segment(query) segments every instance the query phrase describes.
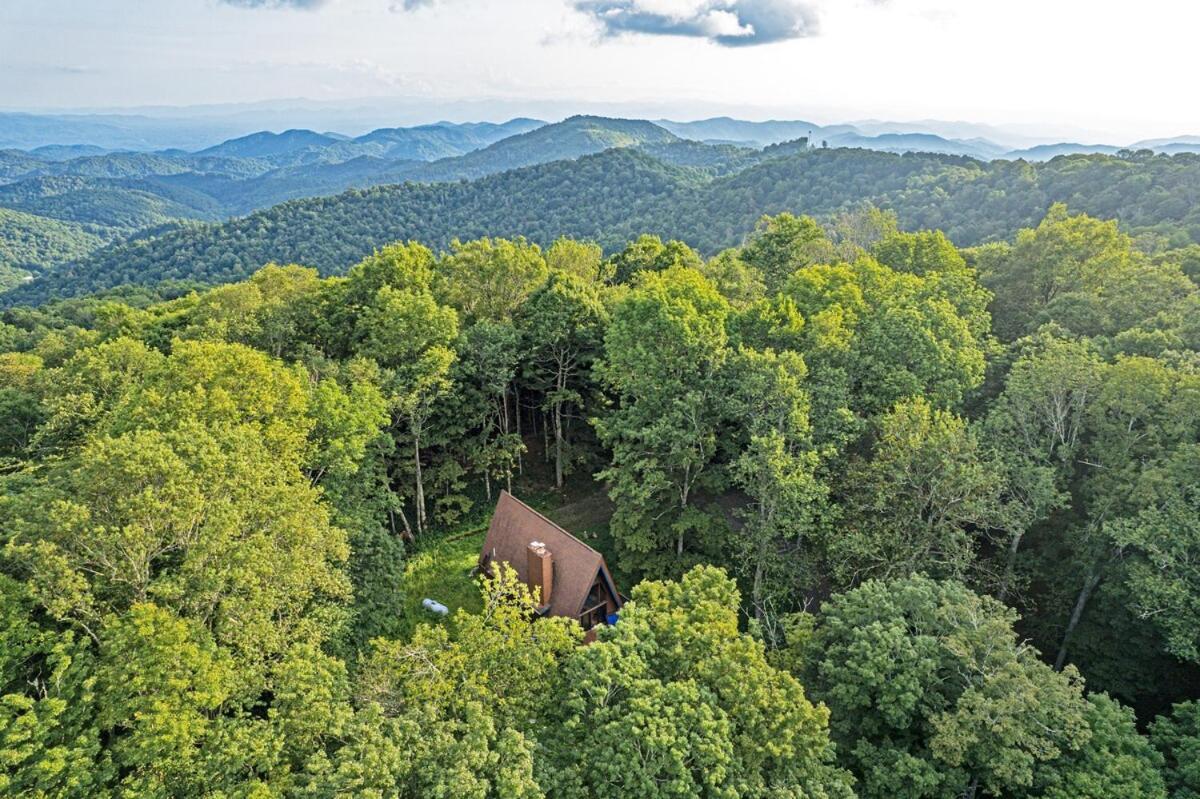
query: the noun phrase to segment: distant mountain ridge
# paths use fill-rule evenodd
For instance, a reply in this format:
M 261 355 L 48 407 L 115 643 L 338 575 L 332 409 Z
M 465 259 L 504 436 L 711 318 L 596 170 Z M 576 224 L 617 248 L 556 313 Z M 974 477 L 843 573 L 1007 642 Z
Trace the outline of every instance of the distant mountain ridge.
M 475 179 L 517 168 L 585 156 L 616 147 L 667 146 L 684 141 L 648 121 L 579 116 L 550 125 L 529 118 L 501 123 L 439 124 L 415 128 L 379 129 L 352 140 L 305 130 L 252 134 L 196 152 L 116 152 L 59 160 L 20 151 L 0 151 L 0 206 L 23 214 L 0 219 L 0 240 L 19 242 L 21 252 L 29 251 L 30 229 L 42 231 L 48 241 L 35 252 L 48 254 L 42 272 L 141 230 L 181 221 L 213 221 L 242 215 L 289 200 L 336 194 L 349 189 L 412 181 L 430 183 Z M 74 228 L 50 222 L 84 225 L 91 235 L 79 236 Z M 43 217 L 48 223 L 38 228 L 29 221 Z M 712 162 L 713 152 L 705 152 L 699 160 Z M 445 151 L 459 154 L 426 160 Z M 714 150 L 722 164 L 727 154 Z
M 73 149 L 89 148 L 91 156 L 122 149 L 145 152 L 168 150 L 260 158 L 271 156 L 276 167 L 297 162 L 280 160 L 282 155 L 305 153 L 301 161 L 346 161 L 360 156 L 431 161 L 480 149 L 505 137 L 530 131 L 544 122 L 519 117 L 504 123 L 483 122 L 465 123 L 439 122 L 408 127 L 380 128 L 358 136 L 293 127 L 274 134 L 265 130 L 219 135 L 239 124 L 238 117 L 211 117 L 178 109 L 182 116 L 175 118 L 146 113 L 48 114 L 0 112 L 0 149 L 43 150 L 46 156 L 60 161 L 71 157 Z M 870 119 L 824 126 L 804 119 L 751 121 L 724 116 L 688 121 L 658 119 L 652 122 L 679 137 L 697 141 L 762 147 L 804 137 L 833 146 L 858 146 L 892 152 L 909 146 L 925 151 L 965 154 L 982 159 L 1036 157 L 1071 145 L 1071 152 L 1103 152 L 1113 148 L 1182 152 L 1200 148 L 1200 136 L 1190 135 L 1144 140 L 1128 144 L 1111 141 L 1088 146 L 1034 136 L 1021 130 L 983 124 L 928 119 L 903 122 Z
M 1054 144 L 1037 145 L 1027 148 L 1010 152 L 1008 157 L 1037 161 L 1043 161 L 1066 155 L 1091 154 L 1114 154 L 1120 151 L 1120 147 L 1109 145 L 1070 143 L 1058 143 Z
M 990 141 L 978 139 L 969 140 L 949 139 L 930 133 L 885 133 L 873 136 L 868 136 L 856 133 L 840 133 L 823 140 L 824 144 L 835 147 L 854 147 L 892 153 L 925 152 L 966 156 L 988 161 L 1003 157 L 1006 152 L 1004 148 Z
M 1128 149 L 1157 149 L 1165 147 L 1183 144 L 1190 145 L 1200 145 L 1200 136 L 1196 135 L 1183 135 L 1177 137 L 1143 140 L 1130 145 Z
M 336 196 L 299 199 L 220 224 L 184 224 L 76 258 L 0 296 L 0 305 L 41 301 L 133 283 L 150 284 L 165 280 L 220 282 L 241 279 L 270 261 L 300 263 L 336 274 L 381 245 L 410 238 L 444 249 L 455 238 L 521 235 L 544 245 L 563 235 L 592 239 L 611 250 L 643 232 L 682 239 L 709 255 L 742 242 L 760 216 L 788 211 L 828 217 L 867 202 L 895 211 L 904 229 L 940 229 L 962 246 L 1008 238 L 1018 229 L 1036 224 L 1052 203 L 1065 202 L 1074 210 L 1118 218 L 1126 229 L 1200 243 L 1200 208 L 1186 201 L 1189 190 L 1200 183 L 1199 156 L 1073 155 L 1038 164 L 998 160 L 988 163 L 957 155 L 888 153 L 854 148 L 816 148 L 789 142 L 762 150 L 667 140 L 503 171 L 472 181 L 414 182 L 351 190 Z M 574 126 L 585 130 L 595 122 L 580 121 Z
M 225 141 L 221 144 L 199 151 L 196 155 L 209 156 L 256 158 L 277 156 L 311 148 L 321 148 L 344 140 L 343 138 L 301 129 L 292 129 L 277 133 L 265 131 Z
M 824 148 L 886 153 L 931 153 L 967 159 L 978 165 L 1000 158 L 1019 158 L 1033 163 L 1086 153 L 1117 153 L 1114 145 L 1046 144 L 1011 152 L 985 138 L 954 139 L 931 133 L 888 131 L 883 123 L 874 124 L 872 136 L 846 125 L 820 127 L 804 120 L 755 122 L 722 117 L 691 122 L 652 121 L 580 115 L 550 124 L 522 117 L 502 123 L 437 123 L 409 128 L 380 128 L 354 138 L 302 129 L 244 135 L 198 150 L 112 151 L 93 145 L 49 145 L 33 150 L 0 149 L 0 207 L 20 214 L 0 217 L 0 243 L 10 242 L 8 258 L 0 257 L 0 267 L 15 269 L 13 252 L 22 252 L 20 270 L 45 274 L 70 261 L 80 260 L 99 247 L 186 223 L 227 220 L 289 201 L 332 196 L 345 191 L 389 184 L 470 182 L 508 171 L 591 156 L 613 149 L 637 149 L 692 180 L 711 181 L 748 170 L 765 161 Z M 1200 136 L 1142 142 L 1166 153 L 1200 152 Z M 964 134 L 987 131 L 958 126 Z
M 240 135 L 235 123 L 228 120 L 196 120 L 162 119 L 136 114 L 39 114 L 20 112 L 0 112 L 0 148 L 33 149 L 51 145 L 64 146 L 89 145 L 108 150 L 129 150 L 148 151 L 175 148 L 190 150 L 199 149 L 232 136 Z
M 348 189 L 410 181 L 430 183 L 475 179 L 513 169 L 598 153 L 610 148 L 666 144 L 681 141 L 671 133 L 646 121 L 579 116 L 549 125 L 532 120 L 515 120 L 502 126 L 477 127 L 472 133 L 474 142 L 495 137 L 493 144 L 456 155 L 429 160 L 368 154 L 342 161 L 302 159 L 294 156 L 312 151 L 304 149 L 292 154 L 285 165 L 251 177 L 236 184 L 223 183 L 215 189 L 233 214 L 239 215 L 291 199 L 332 194 Z M 377 131 L 359 139 L 330 145 L 326 150 L 353 146 L 359 142 L 396 141 L 398 131 Z M 503 135 L 510 130 L 522 130 L 512 135 Z
M 848 126 L 825 127 L 811 122 L 800 120 L 789 121 L 775 120 L 756 122 L 734 119 L 727 116 L 687 122 L 679 122 L 668 120 L 656 120 L 656 124 L 682 138 L 696 141 L 736 143 L 764 146 L 802 138 L 817 138 L 830 132 L 849 132 L 854 130 Z
M 519 118 L 502 123 L 467 123 L 459 124 L 444 122 L 407 128 L 379 128 L 356 138 L 301 129 L 286 130 L 280 133 L 260 132 L 229 140 L 200 151 L 196 155 L 266 159 L 276 167 L 315 162 L 334 163 L 365 156 L 378 158 L 429 161 L 460 155 L 483 148 L 503 139 L 528 132 L 546 124 L 539 120 Z
M 453 158 L 438 160 L 425 165 L 405 167 L 392 172 L 390 176 L 398 180 L 435 181 L 472 179 L 507 170 L 565 159 L 572 159 L 601 152 L 607 149 L 676 142 L 681 139 L 664 128 L 646 120 L 618 119 L 579 115 L 554 124 L 542 126 L 520 134 L 501 139 L 487 147 Z

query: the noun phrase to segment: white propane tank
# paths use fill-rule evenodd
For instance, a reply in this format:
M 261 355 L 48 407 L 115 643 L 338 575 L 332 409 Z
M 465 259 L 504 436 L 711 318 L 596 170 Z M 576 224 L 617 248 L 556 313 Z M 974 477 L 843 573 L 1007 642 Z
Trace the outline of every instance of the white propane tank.
M 435 614 L 444 616 L 448 614 L 448 608 L 444 605 L 430 598 L 424 598 L 422 602 L 423 607 L 430 612 Z

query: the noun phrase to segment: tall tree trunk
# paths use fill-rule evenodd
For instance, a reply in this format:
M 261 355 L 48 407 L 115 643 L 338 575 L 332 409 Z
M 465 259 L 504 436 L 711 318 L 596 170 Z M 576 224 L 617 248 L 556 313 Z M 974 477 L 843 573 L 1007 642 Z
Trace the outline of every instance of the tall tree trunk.
M 417 533 L 424 533 L 426 517 L 422 466 L 421 462 L 420 441 L 419 435 L 414 435 L 415 494 L 415 510 Z
M 406 514 L 403 511 L 403 509 L 399 509 L 399 513 L 404 527 L 403 539 L 408 542 L 412 542 L 416 540 Z M 394 517 L 392 523 L 394 532 Z M 389 511 L 389 515 L 391 515 L 391 511 Z
M 1073 633 L 1079 623 L 1092 594 L 1101 581 L 1102 577 L 1098 569 L 1094 569 L 1087 577 L 1083 586 L 1078 596 L 1060 645 L 1055 662 L 1055 669 L 1061 671 L 1065 664 L 1068 644 Z
M 685 467 L 684 482 L 681 492 L 681 510 L 686 510 L 688 503 L 688 497 L 690 486 L 690 466 Z M 684 550 L 684 534 L 682 525 L 677 537 L 676 551 L 677 557 L 681 557 Z
M 1010 589 L 1015 572 L 1015 567 L 1018 550 L 1023 537 L 1023 533 L 1014 534 L 1008 549 L 1005 569 L 999 589 L 998 593 L 998 597 L 1001 601 L 1005 600 Z
M 519 388 L 515 383 L 513 386 L 513 401 L 516 420 L 516 434 L 523 444 L 522 419 L 519 392 Z M 518 449 L 518 473 L 523 475 L 523 453 Z M 511 476 L 509 479 L 509 489 L 511 494 Z
M 562 415 L 562 397 L 566 383 L 566 370 L 565 365 L 560 359 L 556 382 L 557 398 L 554 404 L 555 463 L 556 486 L 560 491 L 563 486 L 563 455 L 564 437 Z
M 484 472 L 486 495 L 487 499 L 490 505 L 492 498 L 492 492 L 491 488 L 490 475 L 487 469 L 485 469 Z
M 752 602 L 754 606 L 755 618 L 761 621 L 764 615 L 761 598 L 763 574 L 763 566 L 761 554 L 756 564 L 752 590 Z
M 510 432 L 510 422 L 508 398 L 509 394 L 508 386 L 505 385 L 501 398 L 501 405 L 502 409 L 501 418 L 501 429 L 503 434 L 506 435 Z
M 768 544 L 765 532 L 770 529 L 769 524 L 771 517 L 767 510 L 765 503 L 759 502 L 759 538 L 752 590 L 752 601 L 756 618 L 761 621 L 765 615 L 762 600 L 762 586 L 764 578 L 764 565 Z
M 560 402 L 555 404 L 554 415 L 555 439 L 555 466 L 556 486 L 560 491 L 563 486 L 563 449 L 564 439 L 562 427 L 562 403 Z

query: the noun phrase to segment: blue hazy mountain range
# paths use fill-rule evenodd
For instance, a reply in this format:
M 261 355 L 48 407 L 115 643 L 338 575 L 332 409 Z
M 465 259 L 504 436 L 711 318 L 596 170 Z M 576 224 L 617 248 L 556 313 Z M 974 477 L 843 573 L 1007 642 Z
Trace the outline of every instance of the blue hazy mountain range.
M 815 148 L 854 149 L 900 154 L 914 152 L 990 161 L 1000 159 L 1047 161 L 1058 156 L 1091 153 L 1112 154 L 1123 148 L 1108 144 L 1041 143 L 1014 150 L 984 136 L 1004 132 L 962 123 L 928 123 L 932 130 L 906 131 L 884 122 L 823 126 L 803 120 L 751 121 L 722 117 L 690 122 L 575 116 L 553 124 L 522 117 L 499 123 L 438 123 L 408 127 L 377 128 L 357 136 L 303 129 L 255 132 L 210 143 L 203 140 L 211 120 L 203 120 L 186 136 L 162 118 L 101 116 L 58 117 L 0 113 L 0 179 L 0 290 L 31 275 L 43 274 L 104 247 L 154 235 L 194 222 L 221 222 L 289 201 L 391 184 L 472 181 L 508 171 L 598 154 L 616 148 L 640 149 L 661 164 L 707 179 L 734 174 L 791 151 Z M 1141 141 L 1129 147 L 1169 154 L 1200 151 L 1200 136 Z M 192 147 L 154 147 L 165 142 L 187 140 Z
M 33 151 L 48 159 L 58 160 L 110 151 L 205 151 L 242 157 L 277 154 L 282 151 L 331 149 L 325 160 L 346 160 L 361 155 L 429 161 L 465 153 L 543 123 L 523 117 L 503 123 L 437 123 L 391 127 L 365 126 L 364 122 L 388 117 L 387 110 L 334 112 L 279 100 L 246 108 L 234 106 L 158 109 L 116 113 L 32 113 L 0 112 L 0 148 Z M 656 124 L 685 139 L 760 147 L 804 137 L 833 146 L 854 146 L 891 152 L 924 151 L 967 155 L 978 158 L 1041 158 L 1069 152 L 1110 152 L 1125 148 L 1180 152 L 1200 148 L 1199 136 L 1182 136 L 1134 142 L 1113 141 L 1084 144 L 997 126 L 936 120 L 905 122 L 865 120 L 844 124 L 823 125 L 803 120 L 751 121 L 724 116 L 694 121 L 653 120 Z M 417 112 L 405 105 L 391 112 L 399 119 L 408 120 Z M 278 123 L 308 120 L 331 124 L 310 128 Z

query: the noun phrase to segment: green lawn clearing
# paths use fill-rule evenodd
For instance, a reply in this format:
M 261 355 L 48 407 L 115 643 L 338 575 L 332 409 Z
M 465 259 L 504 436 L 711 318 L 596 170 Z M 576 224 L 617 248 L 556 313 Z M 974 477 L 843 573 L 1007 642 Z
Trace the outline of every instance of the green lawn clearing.
M 451 615 L 460 608 L 475 612 L 483 610 L 476 581 L 471 572 L 476 565 L 486 532 L 486 527 L 474 531 L 420 543 L 408 553 L 404 579 L 406 612 L 404 623 L 404 637 L 409 637 L 418 623 L 429 622 L 440 623 L 442 618 L 426 610 L 421 604 L 423 599 L 430 598 L 448 607 Z

